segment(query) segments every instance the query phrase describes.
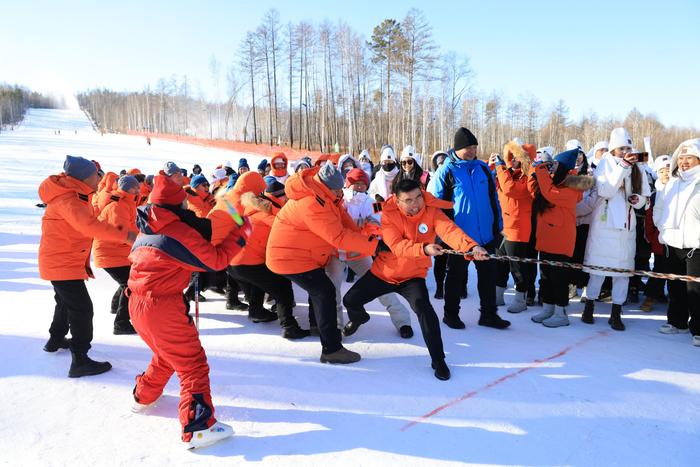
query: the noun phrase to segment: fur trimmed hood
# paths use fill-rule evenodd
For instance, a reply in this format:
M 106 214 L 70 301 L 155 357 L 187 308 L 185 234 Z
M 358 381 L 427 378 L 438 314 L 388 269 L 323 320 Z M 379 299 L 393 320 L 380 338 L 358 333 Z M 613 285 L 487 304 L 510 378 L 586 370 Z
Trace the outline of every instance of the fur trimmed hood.
M 272 213 L 272 203 L 268 200 L 256 195 L 252 192 L 245 192 L 241 197 L 241 203 L 244 208 L 244 215 L 249 215 L 253 213 L 258 211 L 268 213 Z
M 503 153 L 507 168 L 511 168 L 514 160 L 520 161 L 522 173 L 526 174 L 530 172 L 530 165 L 533 158 L 525 146 L 532 146 L 530 145 L 521 145 L 514 141 L 510 141 L 504 146 Z M 531 149 L 535 149 L 533 145 Z
M 595 184 L 595 179 L 591 176 L 585 175 L 581 175 L 569 174 L 564 180 L 562 184 L 564 186 L 581 191 L 586 191 L 592 188 Z

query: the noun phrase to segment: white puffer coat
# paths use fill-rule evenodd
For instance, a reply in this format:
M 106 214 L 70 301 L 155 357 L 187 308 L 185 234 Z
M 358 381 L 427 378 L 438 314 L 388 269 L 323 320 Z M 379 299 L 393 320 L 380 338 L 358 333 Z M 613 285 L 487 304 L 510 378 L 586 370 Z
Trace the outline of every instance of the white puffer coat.
M 644 207 L 647 199 L 651 194 L 645 170 L 641 170 L 642 180 L 642 193 L 638 193 L 639 201 L 633 205 L 627 200 L 632 194 L 632 168 L 621 165 L 622 160 L 606 152 L 601 159 L 594 173 L 596 191 L 598 195 L 592 215 L 584 260 L 585 264 L 630 269 L 634 269 L 634 261 L 636 246 L 636 218 L 634 210 Z M 628 276 L 632 274 L 593 271 L 584 269 L 587 273 L 610 276 Z

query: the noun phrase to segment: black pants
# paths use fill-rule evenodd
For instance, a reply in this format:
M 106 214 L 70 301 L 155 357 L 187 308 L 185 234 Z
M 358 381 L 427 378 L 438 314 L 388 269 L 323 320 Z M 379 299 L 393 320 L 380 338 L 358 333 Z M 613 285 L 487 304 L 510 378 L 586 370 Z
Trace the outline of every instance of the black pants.
M 588 234 L 590 228 L 590 224 L 582 224 L 576 227 L 576 239 L 573 257 L 572 258 L 573 262 L 578 263 L 583 263 L 585 255 L 585 250 Z M 588 282 L 588 273 L 581 270 L 572 270 L 570 276 L 570 283 L 575 284 L 577 288 L 582 288 L 586 286 Z
M 684 329 L 689 328 L 692 335 L 700 335 L 700 284 L 695 282 L 686 282 L 674 280 L 668 282 L 669 292 L 669 300 L 667 312 L 668 322 L 677 328 Z M 667 260 L 668 272 L 678 274 L 685 274 L 693 276 L 700 276 L 700 250 L 678 249 L 669 246 Z
M 461 294 L 464 289 L 465 277 L 467 273 L 467 261 L 462 255 L 449 255 L 448 262 L 448 268 L 445 286 L 444 299 L 445 297 L 444 316 L 454 318 L 459 317 Z M 482 313 L 491 313 L 497 311 L 496 303 L 496 260 L 491 259 L 483 261 L 473 261 L 477 271 L 477 284 L 480 300 L 480 309 Z M 489 244 L 484 247 L 489 253 L 494 253 L 495 249 L 493 244 Z
M 636 239 L 635 262 L 635 269 L 640 270 L 650 270 L 650 266 L 649 262 L 651 255 L 651 246 L 646 239 L 644 229 L 644 217 L 636 216 Z M 645 285 L 642 281 L 642 276 L 633 275 L 630 279 L 629 288 L 635 288 L 640 291 L 644 290 Z
M 115 326 L 119 322 L 129 322 L 129 306 L 128 308 L 129 299 L 124 292 L 126 290 L 130 271 L 130 266 L 121 266 L 123 267 L 105 268 L 105 271 L 120 285 L 114 295 L 119 297 L 116 308 L 116 314 L 114 322 Z
M 650 277 L 647 281 L 645 288 L 645 296 L 650 297 L 654 299 L 661 300 L 665 298 L 665 290 L 668 280 Z M 653 272 L 669 273 L 667 265 L 668 261 L 664 254 L 654 254 L 654 263 Z
M 347 310 L 349 320 L 362 321 L 361 317 L 367 314 L 363 305 L 384 294 L 395 292 L 403 297 L 418 317 L 423 337 L 431 357 L 434 362 L 445 358 L 441 336 L 439 320 L 434 309 L 431 304 L 425 279 L 419 278 L 411 279 L 398 284 L 390 284 L 380 279 L 368 271 L 346 294 L 343 299 L 343 303 Z
M 508 271 L 512 274 L 515 284 L 515 290 L 519 292 L 526 292 L 534 287 L 534 282 L 535 278 L 532 274 L 533 270 L 532 265 L 519 262 L 513 262 L 497 261 L 497 267 L 500 273 L 495 285 L 505 288 L 507 288 Z M 535 258 L 537 253 L 529 242 L 516 242 L 505 240 L 500 249 L 499 255 L 515 256 L 527 258 Z M 504 276 L 503 271 L 506 271 Z
M 337 313 L 336 292 L 335 287 L 322 268 L 318 268 L 313 270 L 301 273 L 284 275 L 288 279 L 306 291 L 309 295 L 310 303 L 313 304 L 313 311 L 318 324 L 323 353 L 332 353 L 337 351 L 342 347 L 341 338 L 341 333 L 337 325 Z
M 258 313 L 263 311 L 264 298 L 266 292 L 276 300 L 276 310 L 282 327 L 288 327 L 297 324 L 292 312 L 294 300 L 292 285 L 289 279 L 274 273 L 264 264 L 258 265 L 241 265 L 228 267 L 228 274 L 236 281 L 250 286 L 249 291 L 249 312 L 253 314 Z
M 569 269 L 564 267 L 541 265 L 542 285 L 540 291 L 543 303 L 548 304 L 554 304 L 563 307 L 568 306 L 569 299 L 568 297 Z M 571 262 L 571 257 L 564 255 L 540 252 L 540 258 L 544 260 L 567 262 Z
M 55 294 L 56 304 L 52 323 L 49 332 L 52 337 L 59 339 L 65 337 L 70 329 L 71 335 L 71 350 L 77 352 L 86 352 L 90 349 L 93 336 L 93 305 L 83 280 L 68 280 L 64 281 L 51 281 Z
M 436 284 L 438 288 L 443 287 L 444 289 L 445 278 L 446 276 L 448 255 L 442 255 L 440 256 L 435 256 L 434 259 L 433 272 Z

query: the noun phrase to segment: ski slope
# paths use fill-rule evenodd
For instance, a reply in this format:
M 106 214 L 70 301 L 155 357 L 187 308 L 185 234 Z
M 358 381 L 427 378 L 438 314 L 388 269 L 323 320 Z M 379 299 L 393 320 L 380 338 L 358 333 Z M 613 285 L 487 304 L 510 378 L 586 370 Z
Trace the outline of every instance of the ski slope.
M 320 345 L 316 337 L 293 343 L 280 338 L 277 323 L 252 324 L 244 313 L 225 310 L 223 297 L 206 292 L 207 302 L 200 304 L 201 338 L 208 355 L 217 418 L 234 426 L 234 438 L 197 452 L 185 452 L 179 439 L 177 378 L 172 378 L 159 405 L 146 415 L 130 413 L 134 376 L 146 369 L 151 353 L 137 336 L 113 336 L 109 304 L 116 285 L 101 269 L 88 286 L 95 308 L 92 358 L 110 360 L 114 369 L 102 376 L 68 379 L 69 352 L 43 353 L 54 304 L 50 283 L 38 279 L 37 257 L 42 210 L 36 207 L 38 185 L 47 176 L 61 171 L 64 155 L 71 154 L 98 160 L 106 171 L 135 167 L 152 174 L 170 159 L 189 169 L 198 162 L 208 175 L 216 164 L 243 156 L 232 152 L 156 140 L 149 148 L 142 137 L 96 134 L 82 112 L 62 110 L 32 110 L 22 125 L 0 135 L 0 343 L 2 350 L 0 390 L 4 400 L 0 430 L 0 464 L 13 466 L 116 465 L 239 465 L 247 462 L 266 465 L 555 465 L 692 466 L 700 463 L 695 452 L 700 432 L 700 349 L 692 347 L 689 335 L 665 336 L 656 331 L 666 320 L 662 306 L 647 314 L 630 305 L 625 311 L 626 332 L 614 332 L 606 325 L 610 304 L 598 304 L 595 326 L 585 325 L 578 320 L 582 306 L 576 301 L 570 305 L 571 327 L 548 329 L 530 322 L 531 310 L 516 316 L 500 311 L 514 325 L 504 332 L 477 326 L 476 276 L 470 268 L 469 298 L 461 304 L 467 330 L 441 329 L 452 377 L 447 383 L 436 380 L 415 318 L 413 339 L 401 340 L 377 301 L 367 306 L 373 318 L 344 344 L 364 356 L 361 362 L 347 367 L 319 364 Z M 296 314 L 305 328 L 308 309 L 306 294 L 296 290 Z M 245 154 L 253 168 L 260 156 Z M 441 301 L 433 300 L 441 318 Z

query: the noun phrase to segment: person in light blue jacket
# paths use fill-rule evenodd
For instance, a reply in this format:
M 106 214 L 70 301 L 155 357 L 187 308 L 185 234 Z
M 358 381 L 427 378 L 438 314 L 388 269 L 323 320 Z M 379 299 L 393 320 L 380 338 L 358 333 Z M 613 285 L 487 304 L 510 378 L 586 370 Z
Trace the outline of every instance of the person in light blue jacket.
M 437 197 L 454 203 L 453 209 L 446 213 L 467 235 L 476 241 L 490 253 L 493 253 L 501 241 L 502 219 L 493 176 L 485 162 L 477 159 L 478 141 L 471 131 L 462 127 L 454 134 L 454 147 L 448 153 L 448 159 L 435 173 L 435 181 L 432 194 Z M 476 262 L 481 315 L 479 321 L 479 325 L 502 329 L 509 327 L 511 322 L 502 319 L 497 315 L 496 294 L 496 267 L 495 260 Z M 467 269 L 467 262 L 462 255 L 450 255 L 444 293 L 445 304 L 443 322 L 452 329 L 462 329 L 466 326 L 459 317 L 461 295 Z

